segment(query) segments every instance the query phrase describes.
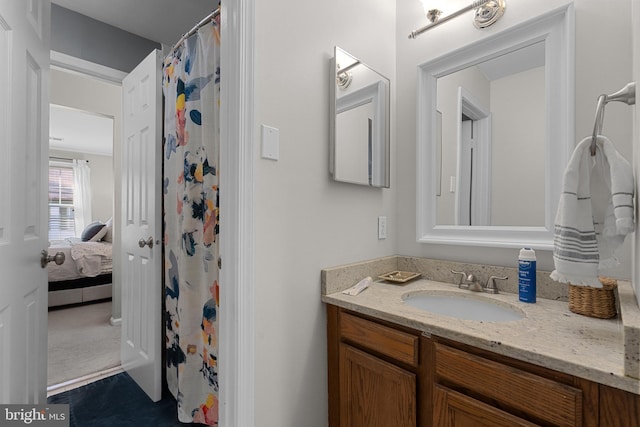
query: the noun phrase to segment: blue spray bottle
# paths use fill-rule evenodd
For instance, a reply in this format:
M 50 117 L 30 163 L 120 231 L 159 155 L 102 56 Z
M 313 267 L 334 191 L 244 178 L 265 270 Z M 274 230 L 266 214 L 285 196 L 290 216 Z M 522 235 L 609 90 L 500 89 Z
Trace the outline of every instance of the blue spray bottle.
M 536 303 L 536 259 L 535 250 L 528 248 L 524 248 L 520 250 L 519 257 L 518 282 L 519 296 L 519 300 L 523 302 L 532 303 Z

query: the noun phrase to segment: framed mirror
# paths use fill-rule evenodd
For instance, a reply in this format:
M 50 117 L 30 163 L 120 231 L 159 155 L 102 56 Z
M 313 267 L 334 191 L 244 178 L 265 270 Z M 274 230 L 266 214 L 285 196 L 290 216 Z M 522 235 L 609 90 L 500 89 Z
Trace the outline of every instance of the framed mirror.
M 564 169 L 574 147 L 574 37 L 573 6 L 570 4 L 418 66 L 418 92 L 417 179 L 418 199 L 417 216 L 418 242 L 503 247 L 530 247 L 552 250 L 554 221 L 562 186 Z
M 353 56 L 336 46 L 331 62 L 330 137 L 330 171 L 334 180 L 374 187 L 389 187 L 389 161 L 390 140 L 389 119 L 389 98 L 390 84 L 389 80 Z

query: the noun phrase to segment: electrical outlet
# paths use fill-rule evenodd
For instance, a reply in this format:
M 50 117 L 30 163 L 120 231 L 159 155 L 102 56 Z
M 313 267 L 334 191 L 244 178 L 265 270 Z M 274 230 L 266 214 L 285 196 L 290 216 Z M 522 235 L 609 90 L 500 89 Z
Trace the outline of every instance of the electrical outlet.
M 378 219 L 378 240 L 382 240 L 387 238 L 387 217 L 385 216 L 379 216 Z

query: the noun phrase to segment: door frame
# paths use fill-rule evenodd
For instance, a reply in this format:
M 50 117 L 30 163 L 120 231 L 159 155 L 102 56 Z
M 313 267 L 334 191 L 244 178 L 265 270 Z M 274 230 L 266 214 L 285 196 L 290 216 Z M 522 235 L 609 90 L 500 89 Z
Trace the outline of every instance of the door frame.
M 220 426 L 254 427 L 255 423 L 255 377 L 254 332 L 255 328 L 254 309 L 254 231 L 253 226 L 254 208 L 254 107 L 255 0 L 239 0 L 223 4 L 221 11 L 221 48 L 221 81 L 225 82 L 221 87 L 221 141 L 234 141 L 234 144 L 221 144 L 220 158 L 221 166 L 221 217 L 224 222 L 220 230 L 221 253 L 223 265 L 221 270 L 220 309 Z M 225 286 L 227 282 L 234 286 Z
M 471 193 L 471 213 L 470 220 L 473 225 L 491 226 L 491 202 L 492 198 L 491 175 L 492 160 L 491 155 L 491 113 L 489 108 L 485 105 L 467 89 L 461 86 L 458 89 L 457 114 L 457 166 L 458 176 L 456 193 L 455 214 L 456 225 L 460 225 L 460 207 L 464 205 L 462 197 L 468 197 L 468 194 L 463 194 L 462 188 L 463 176 L 467 179 L 471 179 L 472 187 L 479 190 Z M 474 172 L 473 176 L 468 176 L 466 170 L 462 166 L 463 147 L 462 138 L 462 115 L 469 117 L 473 121 L 474 131 L 474 154 L 472 162 Z
M 97 78 L 108 82 L 117 84 L 121 86 L 123 78 L 128 74 L 125 72 L 108 67 L 56 51 L 51 50 L 50 54 L 51 66 L 60 68 L 87 76 Z
M 255 368 L 254 363 L 254 277 L 253 273 L 254 245 L 253 215 L 254 169 L 254 110 L 254 59 L 255 7 L 254 0 L 240 0 L 226 5 L 221 10 L 221 39 L 226 41 L 221 45 L 221 63 L 229 66 L 221 68 L 221 78 L 225 83 L 221 88 L 221 141 L 235 141 L 235 144 L 222 144 L 220 155 L 221 184 L 225 186 L 221 194 L 221 216 L 225 222 L 220 231 L 222 267 L 220 274 L 221 289 L 220 320 L 220 385 L 219 405 L 220 425 L 255 426 L 254 387 Z M 52 52 L 51 65 L 82 73 L 120 84 L 126 73 L 56 52 Z M 113 201 L 119 205 L 120 194 L 116 194 Z M 223 283 L 235 283 L 226 288 Z
M 68 72 L 77 74 L 84 77 L 97 79 L 122 87 L 122 81 L 127 74 L 125 72 L 52 50 L 50 53 L 50 62 L 51 68 L 58 68 Z M 118 302 L 112 308 L 112 315 L 109 322 L 113 326 L 121 324 L 121 287 L 120 246 L 119 241 L 114 241 L 113 250 L 113 271 L 112 290 L 113 300 Z M 115 218 L 120 207 L 121 194 L 119 174 L 115 173 L 120 161 L 120 155 L 119 148 L 114 145 L 113 158 L 114 180 L 114 197 L 113 201 L 114 215 L 113 221 L 117 228 L 119 225 L 119 218 Z

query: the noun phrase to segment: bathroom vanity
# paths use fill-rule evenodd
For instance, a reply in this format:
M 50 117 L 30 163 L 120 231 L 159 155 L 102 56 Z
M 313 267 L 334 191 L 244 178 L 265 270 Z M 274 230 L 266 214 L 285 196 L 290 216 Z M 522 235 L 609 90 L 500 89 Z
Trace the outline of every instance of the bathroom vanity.
M 402 286 L 379 281 L 357 296 L 341 294 L 352 278 L 366 271 L 373 277 L 398 265 L 398 257 L 390 257 L 374 263 L 323 271 L 323 300 L 326 304 L 327 316 L 329 403 L 329 426 L 536 426 L 623 426 L 640 425 L 640 381 L 624 372 L 636 369 L 638 347 L 633 330 L 625 337 L 626 324 L 619 318 L 606 320 L 585 317 L 569 312 L 566 302 L 541 299 L 535 304 L 517 303 L 517 294 L 479 295 L 523 311 L 524 317 L 520 320 L 497 322 L 465 320 L 424 311 L 404 303 L 407 295 L 432 292 L 469 293 L 453 284 L 422 279 Z M 629 311 L 626 317 L 634 322 L 638 319 L 637 304 L 628 298 L 626 283 L 620 307 Z
M 477 348 L 433 335 L 429 337 L 417 331 L 327 304 L 329 373 L 329 426 L 480 426 L 528 426 L 541 425 L 574 426 L 611 426 L 640 425 L 640 397 L 636 394 Z

